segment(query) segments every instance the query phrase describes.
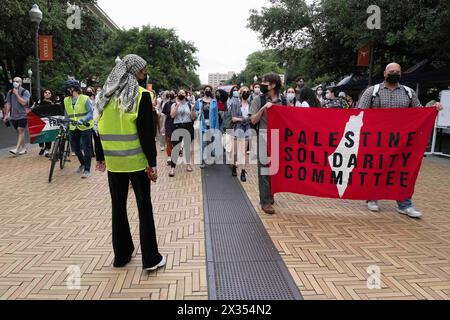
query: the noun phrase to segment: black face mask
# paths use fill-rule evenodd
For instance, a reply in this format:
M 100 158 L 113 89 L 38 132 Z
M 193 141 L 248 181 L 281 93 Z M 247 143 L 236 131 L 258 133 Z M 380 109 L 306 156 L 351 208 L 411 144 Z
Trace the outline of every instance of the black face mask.
M 146 89 L 148 81 L 148 75 L 145 75 L 144 79 L 142 80 L 138 80 L 138 82 L 139 86 Z
M 175 99 L 175 94 L 171 94 L 169 95 L 170 99 Z
M 166 95 L 166 99 L 170 99 L 170 95 Z
M 85 94 L 89 97 L 92 97 L 94 95 L 93 92 L 88 92 Z
M 205 91 L 205 96 L 207 97 L 211 97 L 212 95 L 211 91 Z
M 262 84 L 261 83 L 260 88 L 262 94 L 267 94 L 269 91 L 269 86 L 267 85 Z
M 401 76 L 400 74 L 395 73 L 393 74 L 388 74 L 387 78 L 386 79 L 387 82 L 391 84 L 396 84 L 400 82 Z
M 178 95 L 178 99 L 181 101 L 183 101 L 185 98 L 185 96 L 183 95 Z
M 242 93 L 242 97 L 245 101 L 246 100 L 250 97 L 250 93 L 249 92 L 246 92 Z

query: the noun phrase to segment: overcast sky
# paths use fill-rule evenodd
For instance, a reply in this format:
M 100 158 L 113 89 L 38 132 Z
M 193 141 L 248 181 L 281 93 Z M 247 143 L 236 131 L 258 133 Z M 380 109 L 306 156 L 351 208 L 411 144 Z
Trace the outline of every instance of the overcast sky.
M 194 43 L 198 50 L 197 55 L 200 65 L 197 71 L 203 84 L 207 82 L 209 73 L 233 71 L 237 73 L 244 69 L 247 56 L 252 52 L 262 49 L 256 33 L 246 27 L 250 9 L 258 9 L 270 2 L 266 0 L 194 0 L 188 1 L 174 0 L 98 0 L 98 4 L 119 26 L 127 29 L 144 25 L 148 25 L 175 29 L 180 38 Z

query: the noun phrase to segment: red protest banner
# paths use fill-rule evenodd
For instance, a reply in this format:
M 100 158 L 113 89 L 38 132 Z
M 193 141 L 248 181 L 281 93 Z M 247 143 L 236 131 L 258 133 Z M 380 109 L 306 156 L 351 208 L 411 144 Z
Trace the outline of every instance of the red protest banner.
M 39 52 L 40 60 L 43 61 L 52 61 L 53 59 L 53 49 L 52 36 L 43 35 L 39 35 Z
M 268 135 L 268 144 L 272 175 L 271 179 L 272 193 L 287 192 L 322 197 L 361 200 L 403 200 L 412 197 L 425 150 L 437 115 L 437 110 L 433 108 L 393 109 L 375 109 L 371 110 L 353 109 L 347 110 L 333 109 L 298 108 L 275 106 L 268 111 L 268 129 L 272 134 Z M 277 128 L 279 133 L 278 138 L 271 138 L 274 133 Z
M 367 47 L 360 48 L 358 52 L 357 66 L 366 67 L 368 67 L 370 63 L 371 53 L 371 47 L 369 46 L 365 46 Z

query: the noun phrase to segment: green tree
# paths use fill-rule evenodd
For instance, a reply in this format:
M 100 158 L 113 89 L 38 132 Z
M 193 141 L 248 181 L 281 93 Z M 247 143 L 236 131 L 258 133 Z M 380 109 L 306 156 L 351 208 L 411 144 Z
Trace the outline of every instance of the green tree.
M 35 45 L 34 34 L 34 28 L 29 20 L 29 11 L 34 3 L 38 4 L 43 14 L 43 19 L 40 25 L 40 34 L 53 35 L 54 61 L 40 62 L 42 88 L 47 87 L 59 91 L 64 80 L 69 76 L 80 77 L 80 66 L 93 57 L 104 42 L 110 33 L 99 19 L 91 13 L 87 6 L 93 4 L 96 0 L 81 0 L 70 2 L 78 5 L 82 8 L 81 23 L 81 30 L 72 30 L 68 28 L 66 22 L 69 16 L 67 12 L 67 1 L 61 0 L 50 1 L 46 0 L 9 0 L 2 3 L 2 17 L 0 24 L 0 63 L 3 71 L 0 76 L 3 84 L 7 85 L 12 76 L 24 76 L 27 69 L 31 68 L 36 76 L 34 68 L 34 49 Z
M 321 0 L 308 4 L 303 0 L 272 0 L 272 5 L 259 11 L 252 10 L 249 20 L 249 27 L 259 33 L 261 41 L 267 46 L 280 50 L 288 62 L 289 69 L 298 74 L 303 74 L 309 79 L 339 77 L 357 70 L 355 66 L 357 49 L 372 43 L 375 49 L 375 65 L 380 70 L 387 62 L 395 60 L 407 67 L 425 59 L 439 60 L 447 65 L 450 61 L 450 36 L 450 18 L 450 2 L 434 0 L 427 1 L 417 0 L 403 2 L 384 0 Z M 368 30 L 366 23 L 369 15 L 366 11 L 370 5 L 378 5 L 381 9 L 381 30 Z M 359 71 L 367 72 L 367 68 Z
M 149 26 L 145 26 L 140 28 L 135 28 L 128 30 L 120 30 L 110 37 L 96 57 L 84 63 L 81 70 L 84 77 L 91 79 L 98 79 L 99 84 L 103 82 L 114 65 L 114 60 L 117 55 L 121 57 L 132 53 L 137 54 L 144 58 L 148 63 L 148 70 L 149 80 L 155 89 L 186 88 L 195 88 L 200 86 L 200 80 L 195 71 L 199 65 L 195 55 L 197 51 L 194 45 L 179 38 L 173 29 L 167 29 Z
M 265 74 L 272 72 L 280 74 L 284 74 L 284 70 L 283 66 L 284 62 L 282 55 L 281 57 L 276 50 L 261 50 L 263 51 L 258 51 L 251 54 L 247 57 L 245 69 L 239 74 L 237 75 L 234 83 L 240 84 L 241 83 L 248 85 L 252 84 L 254 82 L 254 78 L 256 75 L 259 79 Z

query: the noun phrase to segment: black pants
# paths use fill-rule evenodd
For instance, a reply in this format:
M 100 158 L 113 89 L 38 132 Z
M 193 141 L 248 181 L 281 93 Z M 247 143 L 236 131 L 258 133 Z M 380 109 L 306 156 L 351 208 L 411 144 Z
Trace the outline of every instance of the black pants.
M 129 182 L 131 181 L 136 198 L 139 216 L 140 241 L 142 254 L 143 268 L 149 268 L 158 264 L 162 258 L 158 250 L 154 220 L 150 194 L 150 181 L 147 175 L 144 171 L 130 173 L 116 173 L 108 172 L 109 185 L 112 202 L 112 235 L 113 247 L 116 261 L 126 261 L 131 256 L 135 249 L 133 243 L 128 220 L 127 211 L 127 199 L 129 187 Z

